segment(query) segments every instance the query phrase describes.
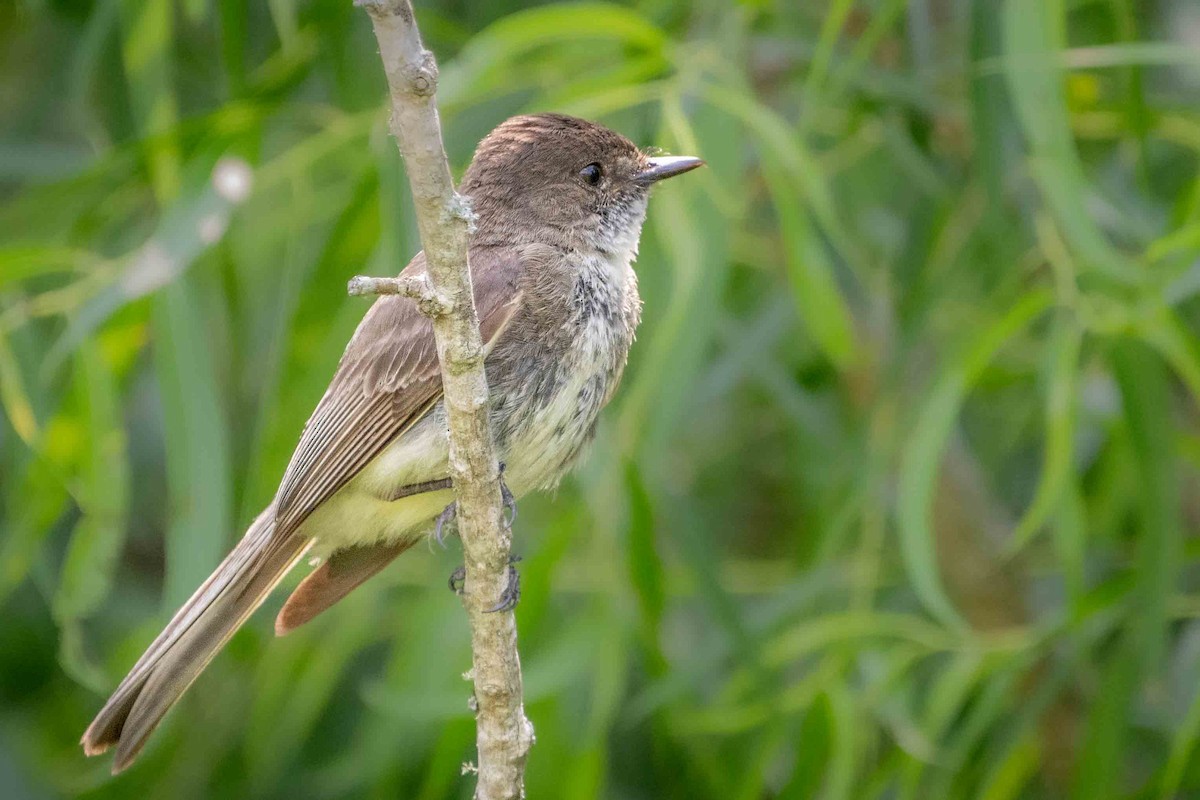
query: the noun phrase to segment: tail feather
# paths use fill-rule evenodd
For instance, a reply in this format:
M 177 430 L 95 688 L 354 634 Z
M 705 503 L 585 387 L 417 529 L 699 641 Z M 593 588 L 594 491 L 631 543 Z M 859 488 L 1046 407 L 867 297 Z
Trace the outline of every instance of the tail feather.
M 402 539 L 398 541 L 351 547 L 334 552 L 320 567 L 308 575 L 293 592 L 277 615 L 275 633 L 281 637 L 304 624 L 339 601 L 362 583 L 379 572 L 398 556 L 413 545 L 418 539 Z
M 132 763 L 156 726 L 209 662 L 308 549 L 310 542 L 293 536 L 281 542 L 272 541 L 274 509 L 270 507 L 257 518 L 238 545 L 179 611 L 126 676 L 83 735 L 82 744 L 86 755 L 97 755 L 116 745 L 115 774 Z

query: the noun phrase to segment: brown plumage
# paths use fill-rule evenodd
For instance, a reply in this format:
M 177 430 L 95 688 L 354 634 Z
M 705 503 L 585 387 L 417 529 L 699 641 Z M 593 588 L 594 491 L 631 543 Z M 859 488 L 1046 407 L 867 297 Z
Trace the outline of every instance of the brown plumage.
M 307 423 L 276 495 L 276 536 L 290 536 L 315 509 L 325 502 L 384 447 L 430 410 L 441 396 L 441 383 L 431 321 L 419 313 L 414 303 L 404 298 L 389 295 L 375 302 L 351 340 L 330 386 Z M 474 294 L 483 342 L 491 343 L 520 307 L 520 260 L 507 248 L 473 248 L 470 257 L 473 264 Z M 424 254 L 418 254 L 401 275 L 420 275 L 426 271 Z
M 491 422 L 509 486 L 516 495 L 553 485 L 577 458 L 620 377 L 639 317 L 640 302 L 631 268 L 651 183 L 700 165 L 697 159 L 647 158 L 625 138 L 594 123 L 558 115 L 535 115 L 510 119 L 482 141 L 460 189 L 472 198 L 478 219 L 470 247 L 471 270 L 492 398 Z M 85 754 L 95 755 L 115 746 L 114 773 L 132 762 L 157 724 L 227 640 L 304 554 L 317 553 L 325 560 L 290 596 L 276 620 L 276 631 L 283 635 L 331 606 L 413 544 L 454 496 L 444 485 L 448 459 L 439 370 L 430 322 L 406 299 L 385 296 L 375 302 L 348 345 L 330 385 L 308 422 L 274 499 L 212 575 L 184 605 L 123 680 L 82 737 Z M 417 274 L 426 268 L 419 253 L 402 274 Z
M 282 636 L 310 620 L 344 597 L 357 586 L 380 571 L 399 555 L 415 543 L 414 538 L 392 542 L 361 546 L 354 546 L 336 551 L 322 564 L 305 578 L 290 596 L 276 618 L 275 633 Z

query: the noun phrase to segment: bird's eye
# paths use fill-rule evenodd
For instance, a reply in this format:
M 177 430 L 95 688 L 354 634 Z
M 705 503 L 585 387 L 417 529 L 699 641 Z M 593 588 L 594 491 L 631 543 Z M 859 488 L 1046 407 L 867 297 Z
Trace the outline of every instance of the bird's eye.
M 580 171 L 580 175 L 585 182 L 594 186 L 600 182 L 602 175 L 602 167 L 597 163 L 591 163 L 586 166 Z

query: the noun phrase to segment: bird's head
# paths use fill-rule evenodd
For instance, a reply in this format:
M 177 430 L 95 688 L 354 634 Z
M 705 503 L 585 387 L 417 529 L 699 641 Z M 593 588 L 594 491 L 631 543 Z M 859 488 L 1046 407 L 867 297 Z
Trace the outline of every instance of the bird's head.
M 703 165 L 699 158 L 674 156 L 648 156 L 622 135 L 590 121 L 557 114 L 516 116 L 502 123 L 480 143 L 460 189 L 472 198 L 478 219 L 475 241 L 480 244 L 507 244 L 534 241 L 580 249 L 591 248 L 610 254 L 635 254 L 650 188 L 659 181 Z

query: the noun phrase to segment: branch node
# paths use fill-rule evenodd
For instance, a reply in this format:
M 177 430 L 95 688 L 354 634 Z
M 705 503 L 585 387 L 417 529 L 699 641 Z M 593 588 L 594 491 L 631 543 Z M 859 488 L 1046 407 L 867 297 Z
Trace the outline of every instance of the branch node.
M 418 97 L 432 97 L 436 92 L 438 80 L 438 69 L 433 55 L 429 50 L 424 50 L 418 55 L 419 63 L 409 63 L 404 65 L 402 77 L 405 85 L 410 93 Z
M 384 18 L 390 16 L 399 16 L 404 24 L 411 26 L 414 22 L 410 4 L 399 0 L 353 0 L 354 6 L 365 9 L 373 18 Z
M 480 695 L 493 703 L 507 697 L 508 691 L 505 687 L 494 683 L 477 681 L 475 685 L 475 695 L 477 702 Z
M 461 220 L 466 222 L 468 234 L 474 234 L 476 230 L 476 225 L 478 218 L 477 214 L 473 211 L 473 204 L 470 197 L 455 191 L 446 206 L 445 211 L 447 217 L 453 220 Z

